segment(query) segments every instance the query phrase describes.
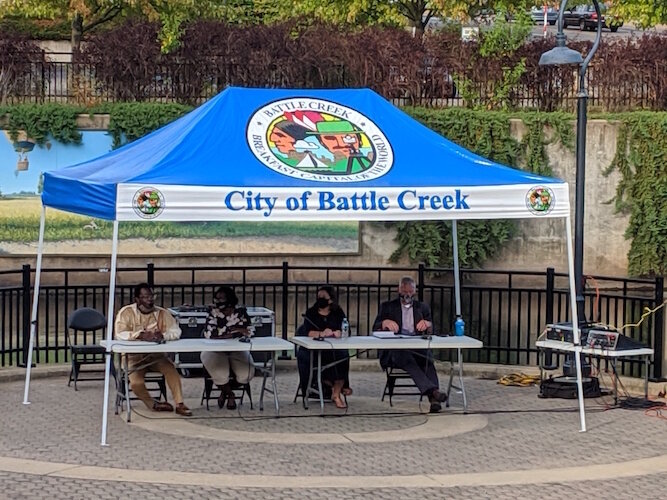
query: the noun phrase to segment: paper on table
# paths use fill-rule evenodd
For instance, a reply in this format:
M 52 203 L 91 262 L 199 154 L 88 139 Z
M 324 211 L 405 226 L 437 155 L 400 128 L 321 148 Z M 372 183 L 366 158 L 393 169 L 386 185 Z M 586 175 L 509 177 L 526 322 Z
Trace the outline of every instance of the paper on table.
M 404 338 L 413 338 L 416 336 L 414 335 L 400 334 L 396 334 L 390 331 L 373 331 L 372 334 L 375 337 L 384 339 L 393 338 L 397 339 Z

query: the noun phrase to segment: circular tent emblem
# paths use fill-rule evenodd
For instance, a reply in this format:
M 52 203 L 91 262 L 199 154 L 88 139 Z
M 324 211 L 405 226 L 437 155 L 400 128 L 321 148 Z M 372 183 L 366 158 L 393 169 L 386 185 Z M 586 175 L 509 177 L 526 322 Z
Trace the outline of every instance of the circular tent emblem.
M 148 187 L 144 187 L 136 192 L 133 198 L 132 206 L 136 214 L 142 218 L 147 219 L 153 219 L 159 216 L 165 208 L 164 198 L 161 192 L 154 188 Z
M 393 151 L 385 136 L 376 124 L 356 110 L 327 100 L 296 97 L 272 102 L 257 110 L 250 118 L 247 128 L 247 141 L 250 148 L 259 161 L 276 172 L 301 179 L 325 182 L 358 182 L 377 178 L 388 172 L 393 164 Z
M 543 186 L 536 186 L 529 190 L 526 196 L 526 204 L 528 209 L 535 215 L 546 215 L 552 210 L 555 203 L 555 197 L 553 192 L 550 188 Z

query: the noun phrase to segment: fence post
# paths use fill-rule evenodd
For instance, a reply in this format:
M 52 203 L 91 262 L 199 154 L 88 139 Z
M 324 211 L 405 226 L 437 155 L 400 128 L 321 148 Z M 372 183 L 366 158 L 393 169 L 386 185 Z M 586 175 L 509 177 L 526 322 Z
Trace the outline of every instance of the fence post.
M 288 304 L 289 282 L 288 283 L 289 275 L 289 266 L 287 261 L 283 261 L 282 266 L 282 302 L 281 306 L 282 314 L 282 338 L 287 341 L 288 327 Z M 286 351 L 283 351 L 278 359 L 290 359 Z
M 418 298 L 419 302 L 423 302 L 424 293 L 424 289 L 425 283 L 424 284 L 425 267 L 424 263 L 420 263 L 418 267 Z
M 147 281 L 148 285 L 152 288 L 154 287 L 154 263 L 148 263 L 147 266 Z
M 30 334 L 31 305 L 31 266 L 25 263 L 22 267 L 22 349 L 22 358 L 18 365 L 20 367 L 27 367 L 28 359 L 28 354 Z
M 546 306 L 545 323 L 549 324 L 553 323 L 554 292 L 555 280 L 555 272 L 554 268 L 550 267 L 546 271 Z
M 663 377 L 663 361 L 667 355 L 664 350 L 665 318 L 664 309 L 666 308 L 662 307 L 656 310 L 654 321 L 654 350 L 653 379 L 660 381 Z M 655 288 L 655 307 L 660 306 L 665 299 L 664 292 L 664 277 L 656 277 Z
M 554 289 L 555 281 L 555 272 L 554 268 L 550 267 L 546 271 L 546 292 L 545 305 L 546 309 L 545 314 L 545 324 L 553 324 Z M 556 369 L 559 365 L 554 362 L 552 349 L 545 349 L 544 354 L 544 369 Z M 538 365 L 539 363 L 539 352 L 538 354 Z

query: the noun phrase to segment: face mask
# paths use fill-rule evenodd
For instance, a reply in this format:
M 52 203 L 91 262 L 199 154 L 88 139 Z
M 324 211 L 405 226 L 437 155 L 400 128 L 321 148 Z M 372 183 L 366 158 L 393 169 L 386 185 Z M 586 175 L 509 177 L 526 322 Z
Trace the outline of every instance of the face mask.
M 414 300 L 412 296 L 408 295 L 400 295 L 399 293 L 399 298 L 400 298 L 402 303 L 407 306 L 408 305 L 412 305 L 413 301 Z
M 222 302 L 216 302 L 215 304 L 217 309 L 223 309 L 228 307 L 232 305 L 228 302 L 226 301 Z
M 321 297 L 319 298 L 318 298 L 316 302 L 316 306 L 321 309 L 322 309 L 328 306 L 329 304 L 329 299 L 328 299 Z

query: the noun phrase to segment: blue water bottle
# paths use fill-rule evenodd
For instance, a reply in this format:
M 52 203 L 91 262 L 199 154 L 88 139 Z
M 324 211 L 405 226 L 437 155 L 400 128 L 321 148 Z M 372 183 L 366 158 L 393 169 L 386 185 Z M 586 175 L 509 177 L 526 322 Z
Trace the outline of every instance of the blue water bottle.
M 455 335 L 458 336 L 463 336 L 464 334 L 465 325 L 464 320 L 460 317 L 458 317 L 455 323 Z

